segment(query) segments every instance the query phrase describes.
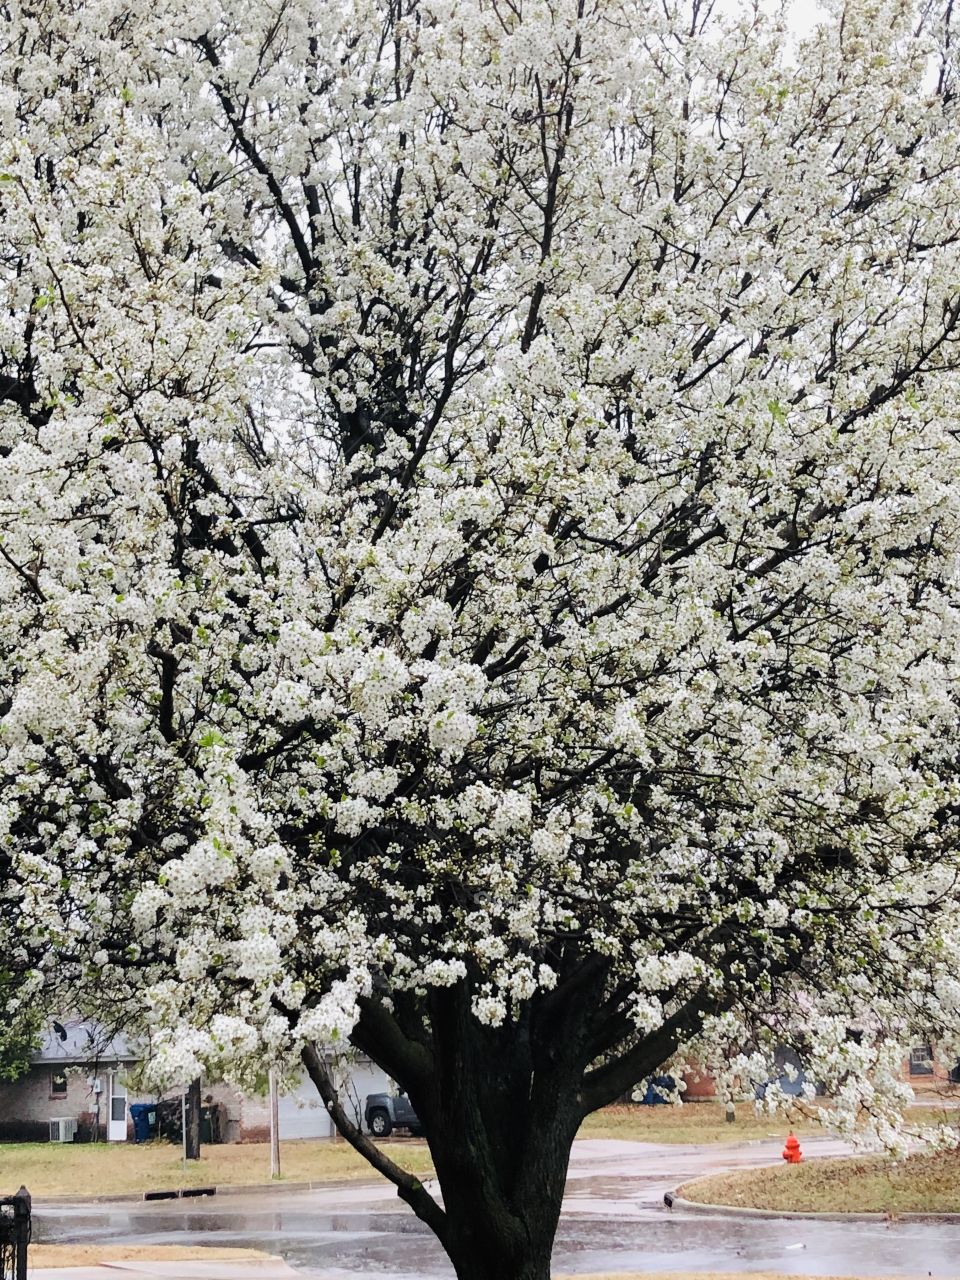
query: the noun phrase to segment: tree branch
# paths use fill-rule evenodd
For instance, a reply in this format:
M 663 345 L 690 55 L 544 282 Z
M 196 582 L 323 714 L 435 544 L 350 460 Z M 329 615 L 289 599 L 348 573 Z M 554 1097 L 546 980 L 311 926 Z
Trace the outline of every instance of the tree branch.
M 358 1049 L 387 1070 L 406 1088 L 416 1090 L 430 1087 L 434 1066 L 432 1054 L 425 1044 L 413 1040 L 406 1036 L 395 1018 L 378 1000 L 362 996 L 358 1001 L 360 1017 L 350 1039 Z
M 709 1011 L 722 1009 L 714 997 L 704 993 L 696 996 L 673 1015 L 652 1035 L 644 1039 L 621 1057 L 585 1073 L 581 1092 L 582 1112 L 584 1116 L 614 1101 L 646 1075 L 660 1067 L 676 1050 L 685 1035 L 700 1023 L 704 1014 Z M 733 996 L 728 1003 L 733 1003 Z
M 322 1056 L 314 1044 L 307 1044 L 302 1051 L 301 1057 L 308 1074 L 315 1085 L 338 1131 L 367 1162 L 397 1187 L 398 1195 L 435 1234 L 441 1242 L 445 1242 L 447 1222 L 445 1213 L 417 1178 L 396 1164 L 366 1135 L 349 1118 L 341 1104 Z
M 284 194 L 280 183 L 252 140 L 245 131 L 236 105 L 220 81 L 211 77 L 211 85 L 225 113 L 238 146 L 256 170 L 264 179 L 278 211 L 287 226 L 309 290 L 314 274 L 314 261 L 299 221 Z M 197 40 L 197 44 L 210 66 L 219 72 L 221 66 L 220 59 L 208 36 L 204 35 Z

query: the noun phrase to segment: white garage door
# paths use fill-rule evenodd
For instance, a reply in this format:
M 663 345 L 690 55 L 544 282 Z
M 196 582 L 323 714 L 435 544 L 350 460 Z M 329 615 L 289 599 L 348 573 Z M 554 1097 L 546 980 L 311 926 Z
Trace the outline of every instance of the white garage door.
M 281 1139 L 331 1137 L 333 1132 L 332 1122 L 312 1082 L 304 1072 L 296 1091 L 279 1097 L 279 1127 Z M 362 1123 L 364 1099 L 368 1093 L 388 1091 L 390 1086 L 388 1078 L 382 1070 L 368 1061 L 352 1065 L 349 1071 L 333 1071 L 342 1102 L 349 1118 Z
M 304 1077 L 295 1093 L 279 1096 L 279 1135 L 282 1140 L 301 1138 L 329 1137 L 332 1132 L 331 1121 L 315 1087 L 308 1077 Z

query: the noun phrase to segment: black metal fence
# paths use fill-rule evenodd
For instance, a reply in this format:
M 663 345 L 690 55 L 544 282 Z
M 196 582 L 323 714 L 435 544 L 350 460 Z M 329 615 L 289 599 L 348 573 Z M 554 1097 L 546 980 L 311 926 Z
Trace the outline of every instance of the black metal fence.
M 27 1280 L 27 1253 L 31 1235 L 31 1198 L 25 1187 L 21 1187 L 15 1195 L 0 1199 L 0 1280 Z

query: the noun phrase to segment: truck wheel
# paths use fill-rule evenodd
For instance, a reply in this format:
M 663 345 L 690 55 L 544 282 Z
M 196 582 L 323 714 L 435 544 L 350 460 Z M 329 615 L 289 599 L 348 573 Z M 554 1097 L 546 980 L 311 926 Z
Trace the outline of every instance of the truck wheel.
M 375 1137 L 382 1138 L 389 1137 L 392 1131 L 393 1126 L 387 1111 L 381 1108 L 377 1108 L 372 1111 L 369 1118 L 369 1127 L 371 1132 Z

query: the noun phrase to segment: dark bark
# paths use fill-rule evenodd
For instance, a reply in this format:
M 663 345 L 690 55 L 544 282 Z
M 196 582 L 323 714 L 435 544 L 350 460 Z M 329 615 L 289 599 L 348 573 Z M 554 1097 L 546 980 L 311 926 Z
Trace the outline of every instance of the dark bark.
M 567 1170 L 570 1147 L 580 1120 L 575 1097 L 573 1047 L 556 1063 L 537 1072 L 529 1015 L 501 1030 L 481 1027 L 471 1012 L 465 987 L 436 992 L 430 1001 L 436 1073 L 428 1096 L 410 1095 L 416 1109 L 426 1117 L 425 1127 L 443 1196 L 447 1219 L 446 1247 L 460 1280 L 546 1280 Z
M 562 1200 L 571 1145 L 583 1116 L 578 1087 L 583 1071 L 583 1037 L 575 1033 L 545 1043 L 537 1034 L 530 1010 L 503 1028 L 483 1027 L 471 1012 L 469 987 L 461 985 L 433 992 L 419 1008 L 398 999 L 392 1013 L 374 1001 L 361 1001 L 361 1018 L 352 1037 L 356 1046 L 386 1069 L 406 1089 L 422 1123 L 430 1147 L 443 1200 L 442 1211 L 431 1196 L 422 1203 L 410 1196 L 406 1182 L 386 1171 L 401 1195 L 435 1232 L 453 1264 L 459 1280 L 549 1280 L 552 1248 Z M 349 1132 L 344 1134 L 361 1151 L 362 1147 Z
M 428 1129 L 428 1138 L 443 1195 L 446 1217 L 446 1236 L 443 1243 L 460 1280 L 550 1280 L 550 1264 L 555 1233 L 559 1217 L 571 1145 L 579 1120 L 568 1103 L 542 1128 L 529 1125 L 512 1140 L 506 1123 L 496 1125 L 495 1139 L 491 1143 L 482 1100 L 464 1079 L 454 1093 L 441 1108 L 440 1128 Z M 505 1171 L 509 1162 L 516 1166 L 512 1175 Z
M 384 1069 L 409 1095 L 429 1143 L 443 1206 L 418 1179 L 397 1166 L 345 1113 L 320 1054 L 308 1045 L 303 1059 L 339 1130 L 364 1157 L 397 1186 L 398 1194 L 435 1233 L 461 1280 L 549 1280 L 552 1249 L 560 1213 L 572 1143 L 585 1116 L 661 1068 L 687 1034 L 700 1023 L 708 1006 L 702 997 L 689 1000 L 658 1031 L 638 1042 L 633 1023 L 625 1023 L 620 990 L 612 979 L 610 958 L 572 950 L 560 960 L 558 986 L 524 1005 L 517 1018 L 499 1027 L 482 1026 L 471 1007 L 474 984 L 469 980 L 423 993 L 395 991 L 389 1005 L 372 996 L 360 999 L 360 1017 L 350 1037 L 354 1046 Z M 710 1002 L 712 1013 L 727 1006 Z
M 197 1078 L 190 1085 L 187 1092 L 186 1119 L 184 1150 L 185 1159 L 200 1160 L 201 1079 Z

